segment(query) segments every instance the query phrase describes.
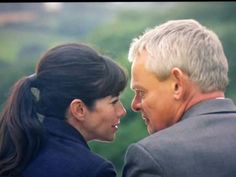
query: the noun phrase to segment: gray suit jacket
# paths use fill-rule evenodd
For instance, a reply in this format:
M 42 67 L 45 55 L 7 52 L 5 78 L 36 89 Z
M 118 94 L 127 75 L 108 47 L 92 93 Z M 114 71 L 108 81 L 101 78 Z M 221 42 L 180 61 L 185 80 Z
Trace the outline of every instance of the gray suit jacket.
M 123 177 L 236 177 L 236 107 L 230 99 L 215 99 L 202 102 L 195 105 L 184 114 L 181 121 L 170 127 L 153 134 L 138 142 L 129 146 L 125 158 L 125 162 L 123 170 Z

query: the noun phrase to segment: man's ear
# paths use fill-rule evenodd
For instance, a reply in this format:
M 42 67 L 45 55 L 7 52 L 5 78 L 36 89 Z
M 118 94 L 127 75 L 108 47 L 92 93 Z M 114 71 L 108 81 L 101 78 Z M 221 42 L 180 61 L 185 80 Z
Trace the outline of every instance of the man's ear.
M 74 99 L 70 104 L 69 108 L 68 112 L 69 110 L 70 115 L 74 118 L 78 120 L 83 120 L 85 119 L 86 111 L 87 113 L 87 108 L 83 101 L 79 99 Z
M 187 77 L 185 73 L 180 69 L 176 67 L 171 70 L 171 76 L 174 82 L 173 83 L 173 88 L 174 98 L 178 100 L 182 98 L 184 94 L 186 87 L 186 81 Z

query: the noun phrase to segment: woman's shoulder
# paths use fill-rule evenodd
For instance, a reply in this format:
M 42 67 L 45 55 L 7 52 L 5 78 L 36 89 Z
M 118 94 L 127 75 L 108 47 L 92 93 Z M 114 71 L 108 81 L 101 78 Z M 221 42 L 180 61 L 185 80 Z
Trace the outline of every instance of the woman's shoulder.
M 110 177 L 115 176 L 115 171 L 113 166 L 111 162 L 107 161 L 106 159 L 99 155 L 91 151 L 89 147 L 82 142 L 77 141 L 73 141 L 66 139 L 61 139 L 58 137 L 49 137 L 45 142 L 38 154 L 31 162 L 26 169 L 23 177 L 31 177 L 32 175 L 35 177 L 47 176 L 50 177 L 63 177 L 67 176 L 68 177 L 77 175 L 78 176 L 83 176 L 84 173 L 88 176 L 98 176 L 95 174 L 102 174 L 107 173 Z M 34 175 L 37 174 L 37 176 Z

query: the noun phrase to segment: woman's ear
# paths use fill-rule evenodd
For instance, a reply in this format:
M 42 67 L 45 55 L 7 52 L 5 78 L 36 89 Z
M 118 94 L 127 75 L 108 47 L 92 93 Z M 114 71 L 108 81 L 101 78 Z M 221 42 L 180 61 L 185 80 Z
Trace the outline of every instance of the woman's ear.
M 83 120 L 85 119 L 86 111 L 87 113 L 87 108 L 83 101 L 79 99 L 74 99 L 70 104 L 68 112 L 71 114 L 69 115 L 78 120 Z
M 186 79 L 186 74 L 180 69 L 176 67 L 172 69 L 171 73 L 171 77 L 172 77 L 174 81 L 173 84 L 173 88 L 174 98 L 178 100 L 182 98 L 184 94 L 185 88 L 186 90 L 185 86 L 186 82 L 185 83 Z

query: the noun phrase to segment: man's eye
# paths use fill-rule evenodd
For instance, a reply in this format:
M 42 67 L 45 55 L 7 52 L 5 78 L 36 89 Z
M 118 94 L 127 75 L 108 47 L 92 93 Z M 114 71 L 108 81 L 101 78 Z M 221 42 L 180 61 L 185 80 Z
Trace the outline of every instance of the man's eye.
M 136 93 L 137 96 L 142 97 L 144 96 L 144 92 L 140 90 L 137 90 Z

